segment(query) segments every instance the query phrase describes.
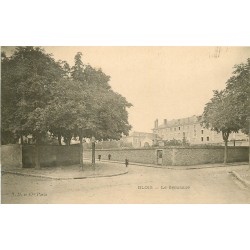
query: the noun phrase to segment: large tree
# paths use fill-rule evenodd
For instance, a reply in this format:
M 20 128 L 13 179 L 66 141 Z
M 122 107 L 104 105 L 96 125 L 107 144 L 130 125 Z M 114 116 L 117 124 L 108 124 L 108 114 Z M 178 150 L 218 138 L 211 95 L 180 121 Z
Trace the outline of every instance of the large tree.
M 248 133 L 250 138 L 250 58 L 248 58 L 246 64 L 242 63 L 234 66 L 234 70 L 232 75 L 226 83 L 226 88 L 222 91 L 214 91 L 214 95 L 210 102 L 206 104 L 203 114 L 203 124 L 207 127 L 218 132 L 222 132 L 223 139 L 225 143 L 225 149 L 224 164 L 227 160 L 227 145 L 229 134 L 233 132 L 237 132 L 240 130 L 247 134 Z
M 53 98 L 49 103 L 45 111 L 48 130 L 59 138 L 67 136 L 70 140 L 72 136 L 78 136 L 80 141 L 80 163 L 82 168 L 83 166 L 82 157 L 83 159 L 83 138 L 90 138 L 94 137 L 98 140 L 120 139 L 123 134 L 127 135 L 131 127 L 128 122 L 128 113 L 126 109 L 131 106 L 124 97 L 112 90 L 109 81 L 110 77 L 105 74 L 101 69 L 96 69 L 88 65 L 84 65 L 81 59 L 82 53 L 77 53 L 75 57 L 75 64 L 71 70 L 71 77 L 57 82 L 52 90 Z
M 248 58 L 246 63 L 239 64 L 234 66 L 234 71 L 232 77 L 230 77 L 226 84 L 226 91 L 230 99 L 231 103 L 231 107 L 234 113 L 238 118 L 239 124 L 241 129 L 244 133 L 248 134 L 249 140 L 249 170 L 250 168 L 250 58 Z
M 249 133 L 249 129 L 250 107 L 250 58 L 248 58 L 246 63 L 239 64 L 234 66 L 234 71 L 232 77 L 230 77 L 226 84 L 226 90 L 231 102 L 233 104 L 232 106 L 239 119 L 240 125 L 243 132 L 247 134 Z
M 59 63 L 55 62 L 51 55 L 45 53 L 45 51 L 38 47 L 17 47 L 11 57 L 2 59 L 2 85 L 1 83 L 2 91 L 2 130 L 8 130 L 17 134 L 22 138 L 23 135 L 32 134 L 34 130 L 37 130 L 38 125 L 34 125 L 33 121 L 40 109 L 45 108 L 48 102 L 52 97 L 50 90 L 54 83 L 63 76 L 64 72 Z M 40 123 L 39 119 L 37 122 Z
M 2 62 L 2 82 L 1 86 L 2 90 L 2 132 L 6 133 L 6 132 L 15 134 L 22 140 L 25 135 L 31 134 L 36 141 L 36 144 L 40 144 L 46 132 L 44 110 L 49 101 L 53 98 L 51 91 L 54 84 L 65 75 L 64 69 L 62 67 L 61 63 L 55 61 L 50 54 L 48 54 L 42 49 L 38 47 L 17 47 L 14 52 L 13 55 L 8 58 L 3 55 L 1 62 Z M 39 167 L 39 162 L 36 158 L 37 167 Z M 39 150 L 37 146 L 35 150 Z
M 228 140 L 230 133 L 234 132 L 238 132 L 241 127 L 239 122 L 239 118 L 234 112 L 232 104 L 230 98 L 227 94 L 226 91 L 214 91 L 214 94 L 210 101 L 205 106 L 202 118 L 202 122 L 205 127 L 215 131 L 219 133 L 220 132 L 222 133 L 222 137 L 224 141 L 225 145 L 224 160 L 224 164 L 228 163 L 227 162 Z
M 88 65 L 83 64 L 81 58 L 82 54 L 78 52 L 75 58 L 75 64 L 71 69 L 66 62 L 61 61 L 57 62 L 48 54 L 39 47 L 18 47 L 9 59 L 3 54 L 2 61 L 4 71 L 2 77 L 2 92 L 3 96 L 2 111 L 4 123 L 2 129 L 20 136 L 31 134 L 36 141 L 37 145 L 41 143 L 45 135 L 48 131 L 57 137 L 60 145 L 62 136 L 69 143 L 73 136 L 78 136 L 80 140 L 80 161 L 83 167 L 82 146 L 83 137 L 89 138 L 94 137 L 100 140 L 115 139 L 119 139 L 123 134 L 127 135 L 131 127 L 128 122 L 128 114 L 126 108 L 131 106 L 124 97 L 113 91 L 109 83 L 110 77 L 105 74 L 101 69 L 96 69 Z M 39 158 L 38 147 L 36 147 L 36 166 L 39 166 Z

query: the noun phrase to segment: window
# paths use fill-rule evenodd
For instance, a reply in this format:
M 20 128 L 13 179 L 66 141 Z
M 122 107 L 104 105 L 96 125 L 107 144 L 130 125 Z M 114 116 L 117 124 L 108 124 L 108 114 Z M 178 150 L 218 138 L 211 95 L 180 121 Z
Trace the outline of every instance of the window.
M 203 137 L 201 137 L 201 141 L 203 141 Z
M 209 141 L 209 137 L 207 137 L 207 141 Z
M 201 134 L 203 134 L 203 132 L 205 131 L 201 130 Z
M 180 126 L 179 129 L 180 131 Z

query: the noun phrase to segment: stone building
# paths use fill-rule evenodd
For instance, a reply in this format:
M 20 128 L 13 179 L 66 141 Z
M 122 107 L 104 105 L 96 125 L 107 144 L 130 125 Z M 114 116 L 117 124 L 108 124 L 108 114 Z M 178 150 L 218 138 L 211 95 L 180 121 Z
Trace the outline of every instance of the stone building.
M 158 123 L 158 119 L 156 119 L 154 124 L 153 133 L 160 138 L 158 141 L 169 141 L 174 139 L 177 140 L 182 141 L 184 140 L 191 144 L 223 144 L 222 134 L 212 130 L 204 128 L 201 124 L 201 116 L 197 116 L 193 115 L 193 116 L 185 118 L 179 119 L 174 119 L 169 121 L 166 119 L 164 119 L 163 124 L 159 125 Z M 248 136 L 241 132 L 237 133 L 231 133 L 229 137 L 229 145 L 248 145 L 247 140 L 248 142 Z
M 124 136 L 121 140 L 121 142 L 128 145 L 129 143 L 132 147 L 137 148 L 144 147 L 148 147 L 153 145 L 154 137 L 155 136 L 153 133 L 143 132 L 137 132 L 135 131 L 129 134 L 131 135 L 128 136 Z

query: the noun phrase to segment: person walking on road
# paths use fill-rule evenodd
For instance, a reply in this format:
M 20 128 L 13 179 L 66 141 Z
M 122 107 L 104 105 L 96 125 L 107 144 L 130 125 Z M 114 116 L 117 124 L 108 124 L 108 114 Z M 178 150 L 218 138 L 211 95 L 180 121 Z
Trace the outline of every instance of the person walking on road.
M 127 168 L 129 164 L 129 161 L 126 157 L 125 162 L 126 168 Z

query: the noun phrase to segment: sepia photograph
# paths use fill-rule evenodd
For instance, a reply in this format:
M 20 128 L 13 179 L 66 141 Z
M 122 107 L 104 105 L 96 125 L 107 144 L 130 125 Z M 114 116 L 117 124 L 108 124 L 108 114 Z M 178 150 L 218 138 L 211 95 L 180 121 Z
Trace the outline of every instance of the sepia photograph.
M 250 47 L 214 46 L 81 46 L 1 46 L 1 203 L 6 204 L 250 204 L 250 185 L 249 142 L 250 126 Z
M 98 0 L 48 1 L 1 1 L 0 30 L 1 139 L 0 154 L 0 224 L 1 248 L 6 250 L 19 249 L 31 250 L 58 249 L 99 249 L 120 250 L 141 249 L 174 250 L 245 249 L 249 245 L 250 161 L 250 66 L 249 3 L 245 0 L 227 2 L 221 1 L 175 1 L 161 0 L 131 1 Z

